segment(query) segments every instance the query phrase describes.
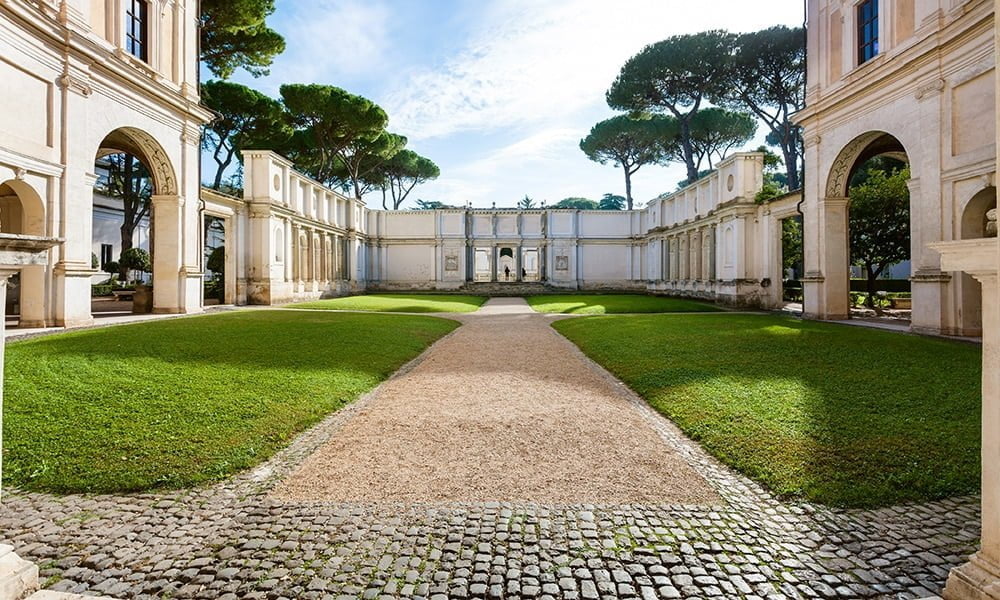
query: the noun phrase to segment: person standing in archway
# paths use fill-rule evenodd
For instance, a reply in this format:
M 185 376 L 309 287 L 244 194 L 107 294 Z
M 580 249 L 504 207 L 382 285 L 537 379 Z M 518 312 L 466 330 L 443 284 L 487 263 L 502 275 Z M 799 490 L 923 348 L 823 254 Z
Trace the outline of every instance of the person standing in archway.
M 509 266 L 505 266 L 504 270 L 505 274 L 505 281 L 509 281 L 510 277 L 510 268 Z

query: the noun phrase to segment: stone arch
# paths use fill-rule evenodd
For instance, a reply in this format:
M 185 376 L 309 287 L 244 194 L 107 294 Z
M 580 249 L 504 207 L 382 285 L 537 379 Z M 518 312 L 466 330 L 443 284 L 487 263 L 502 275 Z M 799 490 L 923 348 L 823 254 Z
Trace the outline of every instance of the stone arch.
M 100 144 L 97 156 L 98 158 L 118 152 L 125 152 L 137 157 L 143 162 L 153 178 L 154 195 L 175 196 L 180 195 L 174 168 L 166 152 L 156 139 L 144 131 L 137 128 L 127 126 L 113 130 L 104 137 Z
M 960 327 L 960 334 L 968 336 L 982 336 L 982 288 L 980 282 L 967 273 L 958 273 L 959 301 L 960 311 L 959 315 Z M 988 186 L 973 195 L 965 205 L 961 213 L 959 237 L 964 240 L 983 238 L 988 236 L 986 230 L 987 212 L 997 207 L 997 189 L 993 186 Z
M 281 224 L 274 228 L 273 241 L 274 239 L 274 259 L 276 263 L 280 264 L 284 262 L 285 247 L 284 240 L 284 228 Z
M 723 234 L 723 251 L 723 265 L 728 268 L 734 266 L 735 244 L 735 232 L 732 224 L 727 224 L 724 229 Z
M 909 162 L 907 153 L 901 142 L 894 135 L 881 131 L 871 131 L 856 137 L 841 150 L 831 168 L 825 190 L 825 198 L 844 198 L 848 196 L 848 189 L 851 178 L 858 166 L 870 158 L 882 155 L 888 155 L 905 162 Z
M 297 241 L 297 254 L 295 262 L 296 272 L 296 278 L 300 281 L 308 280 L 309 266 L 309 260 L 308 237 L 304 232 L 300 232 Z
M 42 236 L 46 235 L 45 214 L 45 204 L 41 197 L 32 186 L 25 182 L 17 179 L 13 179 L 0 183 L 0 232 L 27 235 Z
M 47 235 L 45 203 L 35 189 L 25 181 L 18 179 L 13 179 L 0 183 L 0 233 L 43 237 Z M 19 273 L 9 280 L 5 310 L 7 315 L 17 315 L 20 326 L 45 326 L 46 300 L 45 289 L 47 268 L 40 265 L 22 266 Z
M 961 213 L 961 220 L 960 239 L 967 240 L 987 237 L 986 229 L 987 213 L 991 210 L 997 208 L 997 191 L 995 186 L 989 186 L 982 189 L 970 198 Z

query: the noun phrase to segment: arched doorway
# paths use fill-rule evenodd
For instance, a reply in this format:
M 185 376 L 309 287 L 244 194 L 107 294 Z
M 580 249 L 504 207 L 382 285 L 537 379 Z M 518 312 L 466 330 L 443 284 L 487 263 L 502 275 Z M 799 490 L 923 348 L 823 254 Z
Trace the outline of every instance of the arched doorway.
M 990 186 L 981 190 L 970 199 L 961 214 L 960 239 L 967 240 L 992 237 L 992 232 L 987 232 L 988 213 L 997 207 L 996 187 Z M 967 336 L 982 336 L 982 288 L 980 282 L 964 271 L 959 275 L 958 290 L 960 297 L 960 334 Z
M 204 280 L 203 297 L 205 305 L 234 304 L 235 286 L 230 284 L 230 278 L 235 277 L 233 269 L 229 267 L 229 253 L 227 241 L 228 236 L 226 219 L 213 215 L 205 215 L 203 236 L 204 244 Z
M 910 184 L 913 178 L 909 169 L 909 156 L 901 142 L 892 134 L 875 131 L 859 136 L 842 150 L 830 172 L 823 204 L 824 247 L 821 251 L 827 260 L 825 275 L 826 314 L 835 318 L 861 318 L 890 319 L 908 326 L 910 322 L 910 260 L 915 242 L 911 235 Z
M 38 265 L 25 266 L 8 282 L 6 314 L 8 327 L 40 327 L 46 325 L 46 266 Z M 36 191 L 26 182 L 14 179 L 0 183 L 0 233 L 22 235 L 45 236 L 45 210 L 43 201 Z
M 513 282 L 518 280 L 517 274 L 516 263 L 514 256 L 514 249 L 509 247 L 501 247 L 499 250 L 497 277 L 499 281 L 508 282 Z
M 97 272 L 92 280 L 95 298 L 92 304 L 92 314 L 110 315 L 131 312 L 179 312 L 181 304 L 178 276 L 183 247 L 182 207 L 174 171 L 165 152 L 156 140 L 142 130 L 126 127 L 114 130 L 103 139 L 96 154 L 91 237 L 93 266 Z

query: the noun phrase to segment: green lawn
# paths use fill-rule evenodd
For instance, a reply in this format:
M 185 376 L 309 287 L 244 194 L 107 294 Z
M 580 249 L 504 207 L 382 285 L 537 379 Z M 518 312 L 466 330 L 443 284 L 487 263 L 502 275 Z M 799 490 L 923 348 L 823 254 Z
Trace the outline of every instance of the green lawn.
M 380 312 L 443 313 L 462 313 L 476 311 L 488 298 L 480 296 L 436 294 L 372 294 L 328 299 L 290 305 L 294 308 Z
M 25 489 L 59 492 L 119 492 L 184 487 L 215 480 L 257 464 L 287 444 L 293 436 L 366 392 L 459 324 L 453 321 L 428 317 L 280 311 L 251 311 L 151 322 L 63 334 L 10 344 L 7 348 L 3 484 Z
M 662 313 L 697 312 L 716 312 L 724 310 L 714 305 L 686 299 L 657 296 L 621 294 L 597 294 L 589 295 L 577 294 L 555 295 L 546 294 L 526 297 L 527 302 L 536 312 L 571 314 Z
M 716 457 L 778 493 L 836 506 L 872 507 L 972 493 L 979 489 L 981 348 L 975 345 L 868 329 L 758 315 L 645 315 L 562 320 L 553 326 L 634 389 Z

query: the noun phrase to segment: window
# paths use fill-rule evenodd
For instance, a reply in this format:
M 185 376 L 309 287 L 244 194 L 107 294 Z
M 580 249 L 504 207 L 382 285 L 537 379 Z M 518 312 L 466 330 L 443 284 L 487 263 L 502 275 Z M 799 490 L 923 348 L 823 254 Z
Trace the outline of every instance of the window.
M 148 3 L 144 0 L 125 0 L 126 11 L 125 20 L 125 37 L 126 51 L 136 57 L 144 61 L 148 61 Z
M 101 244 L 101 250 L 100 265 L 103 270 L 109 262 L 113 262 L 113 246 L 110 244 Z
M 857 7 L 858 37 L 858 65 L 862 64 L 875 57 L 879 53 L 878 22 L 878 0 L 865 0 Z

